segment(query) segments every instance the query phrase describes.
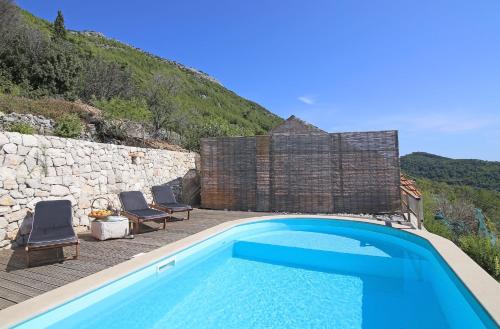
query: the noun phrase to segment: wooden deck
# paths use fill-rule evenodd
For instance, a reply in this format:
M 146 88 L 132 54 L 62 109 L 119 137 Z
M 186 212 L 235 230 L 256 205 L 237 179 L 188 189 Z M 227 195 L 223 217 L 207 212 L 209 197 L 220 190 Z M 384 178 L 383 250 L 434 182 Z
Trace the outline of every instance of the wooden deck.
M 78 260 L 70 260 L 60 263 L 50 262 L 56 258 L 56 250 L 41 251 L 33 253 L 32 262 L 32 267 L 26 269 L 25 254 L 24 249 L 8 250 L 0 250 L 0 310 L 89 275 L 125 261 L 137 254 L 150 251 L 164 245 L 168 244 L 226 221 L 257 216 L 269 215 L 269 213 L 264 213 L 229 211 L 220 211 L 196 209 L 192 212 L 190 221 L 175 221 L 167 223 L 167 230 L 151 230 L 160 226 L 154 223 L 147 223 L 141 228 L 144 233 L 136 235 L 134 239 L 121 239 L 102 241 L 96 241 L 87 233 L 79 234 L 81 245 L 80 256 Z M 65 255 L 74 253 L 74 247 L 64 249 Z

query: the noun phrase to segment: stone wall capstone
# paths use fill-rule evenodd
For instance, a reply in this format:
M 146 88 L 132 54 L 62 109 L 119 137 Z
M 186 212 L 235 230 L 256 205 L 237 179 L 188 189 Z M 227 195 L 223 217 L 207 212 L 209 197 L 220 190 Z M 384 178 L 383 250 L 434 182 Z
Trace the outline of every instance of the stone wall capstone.
M 116 208 L 120 206 L 117 193 L 129 190 L 141 190 L 151 202 L 150 186 L 178 181 L 191 169 L 195 168 L 196 153 L 141 148 L 110 144 L 95 143 L 86 141 L 39 135 L 23 135 L 18 133 L 0 132 L 0 248 L 9 248 L 23 243 L 30 228 L 30 212 L 39 200 L 66 199 L 72 201 L 74 226 L 89 226 L 88 214 L 93 200 L 99 197 L 109 198 Z M 104 205 L 96 203 L 100 208 Z

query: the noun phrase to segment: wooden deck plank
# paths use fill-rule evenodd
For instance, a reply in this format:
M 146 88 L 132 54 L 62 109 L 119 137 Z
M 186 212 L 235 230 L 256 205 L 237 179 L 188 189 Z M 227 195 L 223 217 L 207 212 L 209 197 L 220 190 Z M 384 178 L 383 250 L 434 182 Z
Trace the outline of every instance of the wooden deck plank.
M 36 280 L 40 282 L 53 285 L 56 287 L 58 287 L 67 283 L 72 282 L 70 281 L 60 280 L 60 279 L 45 275 L 33 272 L 27 271 L 23 271 L 17 270 L 19 271 L 15 271 L 7 272 L 8 273 L 14 274 L 22 278 L 26 278 L 28 283 L 29 280 Z M 0 294 L 0 299 L 2 296 L 0 292 Z
M 3 298 L 0 297 L 0 309 L 3 309 L 16 304 L 16 303 L 9 300 L 7 300 Z
M 14 282 L 19 284 L 23 284 L 44 291 L 48 291 L 54 289 L 59 286 L 52 284 L 51 284 L 43 282 L 42 281 L 29 278 L 21 276 L 18 276 L 17 274 L 6 272 L 0 271 L 0 278 L 6 280 Z
M 148 223 L 142 227 L 143 233 L 136 235 L 134 239 L 119 239 L 103 241 L 95 241 L 88 232 L 79 235 L 81 242 L 79 260 L 69 260 L 59 263 L 55 262 L 56 258 L 56 250 L 48 250 L 44 252 L 33 253 L 33 267 L 26 268 L 25 251 L 21 248 L 14 250 L 0 250 L 0 310 L 7 307 L 43 293 L 125 261 L 140 253 L 145 253 L 227 221 L 241 218 L 268 215 L 264 213 L 236 212 L 194 209 L 189 220 L 167 222 L 167 230 L 158 230 L 162 225 L 155 223 Z M 73 255 L 75 247 L 64 248 L 64 256 Z
M 15 303 L 19 303 L 32 297 L 34 297 L 28 295 L 17 292 L 7 288 L 1 288 L 2 298 L 11 301 Z
M 0 289 L 7 289 L 32 297 L 36 296 L 46 291 L 42 290 L 22 284 L 0 278 Z

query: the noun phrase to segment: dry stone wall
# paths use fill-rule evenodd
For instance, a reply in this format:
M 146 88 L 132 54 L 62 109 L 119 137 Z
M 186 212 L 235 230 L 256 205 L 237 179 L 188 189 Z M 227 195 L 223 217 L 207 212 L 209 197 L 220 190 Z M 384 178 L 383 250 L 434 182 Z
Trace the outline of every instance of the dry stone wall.
M 195 153 L 141 148 L 110 144 L 95 143 L 86 141 L 39 135 L 23 135 L 18 133 L 0 132 L 0 248 L 7 248 L 23 243 L 31 228 L 30 213 L 37 201 L 55 199 L 70 199 L 74 209 L 74 226 L 89 226 L 88 214 L 93 200 L 99 197 L 109 198 L 117 208 L 119 204 L 117 193 L 128 190 L 142 190 L 146 195 L 147 200 L 151 200 L 150 187 L 154 185 L 180 181 L 178 177 L 183 177 L 189 170 L 195 168 Z M 99 201 L 100 206 L 104 206 L 105 201 Z

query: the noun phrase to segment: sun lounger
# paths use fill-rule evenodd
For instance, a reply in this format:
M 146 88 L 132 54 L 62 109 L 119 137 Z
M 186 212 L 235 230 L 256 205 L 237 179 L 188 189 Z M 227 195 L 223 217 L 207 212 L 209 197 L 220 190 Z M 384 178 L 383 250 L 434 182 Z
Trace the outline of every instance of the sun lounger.
M 40 250 L 59 248 L 76 245 L 76 253 L 74 259 L 78 258 L 79 252 L 79 240 L 73 228 L 72 221 L 72 215 L 73 213 L 70 200 L 51 200 L 49 201 L 41 201 L 36 204 L 34 214 L 32 227 L 25 250 L 27 253 L 27 266 L 30 267 L 30 252 Z M 59 257 L 59 249 L 58 254 Z
M 154 202 L 151 206 L 155 208 L 172 214 L 176 212 L 187 212 L 187 219 L 190 220 L 190 212 L 193 208 L 189 205 L 183 204 L 177 202 L 174 194 L 170 186 L 164 185 L 160 185 L 158 186 L 153 186 L 152 191 Z
M 138 191 L 128 191 L 119 193 L 119 198 L 122 205 L 123 210 L 122 215 L 128 218 L 134 225 L 133 233 L 138 234 L 140 230 L 140 224 L 145 221 L 150 221 L 163 220 L 163 229 L 166 229 L 166 221 L 169 217 L 169 213 L 155 209 L 150 208 L 147 203 L 142 192 Z

